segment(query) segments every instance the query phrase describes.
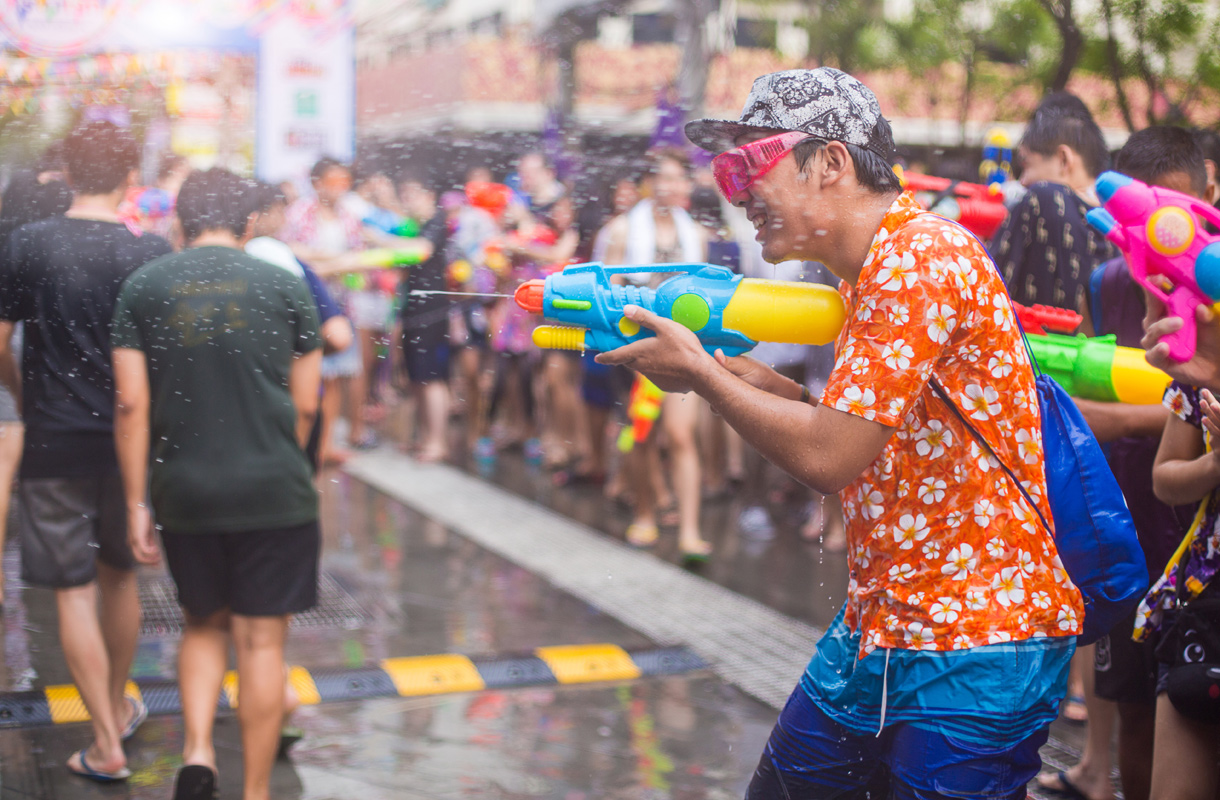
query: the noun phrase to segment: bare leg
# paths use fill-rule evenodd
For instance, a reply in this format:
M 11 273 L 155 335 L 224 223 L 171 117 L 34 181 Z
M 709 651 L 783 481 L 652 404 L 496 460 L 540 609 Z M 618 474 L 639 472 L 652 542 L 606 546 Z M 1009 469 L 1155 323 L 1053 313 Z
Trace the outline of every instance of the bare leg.
M 1165 694 L 1158 696 L 1156 711 L 1155 744 L 1153 758 L 1151 800 L 1212 800 L 1220 788 L 1217 776 L 1217 748 L 1220 743 L 1220 726 L 1203 724 L 1182 717 Z
M 251 617 L 233 615 L 233 629 L 240 689 L 238 711 L 242 733 L 244 772 L 244 800 L 269 800 L 270 777 L 278 747 L 284 711 L 285 689 L 284 644 L 289 617 Z
M 367 392 L 368 377 L 365 373 L 364 361 L 361 361 L 358 372 L 346 378 L 346 390 L 347 412 L 350 425 L 348 436 L 349 445 L 356 446 L 361 442 L 365 435 L 364 408 Z M 357 330 L 359 346 L 363 347 L 368 331 L 364 330 Z
M 216 770 L 216 762 L 212 736 L 215 713 L 227 661 L 230 626 L 230 616 L 227 608 L 202 619 L 186 614 L 186 625 L 179 654 L 179 679 L 184 722 L 184 738 L 183 761 L 185 765 L 201 765 Z M 282 696 L 282 682 L 278 688 Z
M 100 625 L 109 663 L 110 675 L 110 700 L 120 732 L 134 715 L 134 710 L 124 698 L 126 685 L 138 642 L 141 614 L 135 571 L 115 569 L 99 561 L 97 565 L 98 580 L 101 602 Z
M 15 423 L 0 423 L 0 553 L 3 552 L 6 536 L 10 505 L 11 489 L 21 456 L 23 443 L 23 424 Z M 0 603 L 3 603 L 4 581 L 3 570 L 0 570 Z
M 628 530 L 628 539 L 630 543 L 642 546 L 650 545 L 656 540 L 657 534 L 656 511 L 656 498 L 652 473 L 654 467 L 656 444 L 651 438 L 643 442 L 637 442 L 625 460 L 624 467 L 632 491 L 633 507 L 633 520 Z
M 1149 800 L 1155 738 L 1155 706 L 1132 703 L 1118 703 L 1119 726 L 1118 759 L 1123 793 L 1126 800 Z M 1091 719 L 1094 712 L 1090 709 Z
M 1079 660 L 1083 692 L 1088 714 L 1088 720 L 1085 743 L 1080 761 L 1065 772 L 1068 780 L 1087 796 L 1095 800 L 1110 800 L 1115 796 L 1110 776 L 1113 767 L 1112 746 L 1117 709 L 1116 704 L 1096 696 L 1094 689 L 1094 646 L 1079 648 L 1073 660 Z M 1045 788 L 1057 788 L 1057 775 L 1050 775 L 1039 781 Z
M 447 446 L 446 435 L 448 426 L 449 394 L 448 384 L 441 379 L 423 384 L 417 390 L 423 425 L 423 436 L 418 458 L 422 461 L 430 462 L 441 461 L 447 456 Z
M 340 381 L 335 378 L 329 378 L 324 381 L 324 389 L 321 402 L 321 420 L 319 436 L 318 459 L 319 468 L 325 467 L 332 459 L 333 426 L 341 411 L 342 397 L 340 393 Z
M 698 412 L 701 401 L 695 394 L 667 394 L 664 399 L 662 420 L 669 441 L 672 475 L 679 513 L 679 546 L 683 553 L 696 554 L 708 554 L 712 546 L 702 538 L 699 523 L 701 492 L 699 455 L 695 440 Z
M 127 764 L 121 745 L 118 714 L 111 695 L 111 666 L 98 612 L 98 595 L 96 581 L 83 586 L 56 590 L 61 643 L 69 671 L 91 717 L 94 741 L 88 749 L 87 757 L 90 767 L 107 772 L 119 770 Z

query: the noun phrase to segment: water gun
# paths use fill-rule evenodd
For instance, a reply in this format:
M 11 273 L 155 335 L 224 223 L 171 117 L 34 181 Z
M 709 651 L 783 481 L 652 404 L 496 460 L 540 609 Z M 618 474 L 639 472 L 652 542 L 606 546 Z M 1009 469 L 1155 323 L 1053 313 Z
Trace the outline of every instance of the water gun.
M 569 266 L 544 278 L 520 284 L 513 297 L 523 310 L 563 324 L 538 326 L 532 334 L 535 346 L 552 349 L 608 351 L 655 334 L 623 316 L 624 305 L 633 304 L 674 320 L 694 331 L 709 354 L 720 348 L 727 355 L 738 355 L 751 349 L 760 341 L 821 345 L 834 341 L 846 318 L 841 297 L 835 289 L 817 284 L 745 278 L 724 267 L 699 263 L 609 267 L 597 262 Z M 654 288 L 611 284 L 611 275 L 642 272 L 678 273 Z
M 388 269 L 417 265 L 424 259 L 421 247 L 408 245 L 395 248 L 374 248 L 350 253 L 345 257 L 344 266 L 348 270 L 343 277 L 344 287 L 353 290 L 364 290 L 368 284 L 364 272 L 369 270 Z
M 959 223 L 983 240 L 989 240 L 1007 216 L 1007 209 L 1003 202 L 1003 194 L 998 185 L 986 186 L 915 173 L 905 172 L 900 176 L 904 189 L 914 192 L 917 202 L 925 209 Z
M 1209 233 L 1197 219 L 1220 225 L 1220 211 L 1193 196 L 1159 187 L 1153 187 L 1117 172 L 1107 171 L 1097 178 L 1096 188 L 1103 205 L 1088 212 L 1087 220 L 1123 251 L 1133 278 L 1165 303 L 1168 313 L 1183 320 L 1183 329 L 1162 339 L 1169 345 L 1169 357 L 1181 364 L 1194 355 L 1197 335 L 1195 316 L 1197 305 L 1210 305 L 1220 298 L 1220 237 Z
M 1045 335 L 1049 332 L 1072 335 L 1083 322 L 1082 316 L 1076 312 L 1039 304 L 1024 306 L 1014 302 L 1013 306 L 1022 330 L 1028 335 Z
M 1058 383 L 1072 396 L 1081 399 L 1142 405 L 1159 405 L 1171 380 L 1166 373 L 1148 364 L 1143 349 L 1117 346 L 1115 335 L 1092 337 L 1046 334 L 1028 336 L 1027 340 L 1032 354 L 1040 369 Z
M 1028 307 L 1013 303 L 1021 327 L 1026 333 L 1031 352 L 1041 371 L 1049 375 L 1072 396 L 1082 399 L 1143 405 L 1159 404 L 1170 381 L 1168 374 L 1149 365 L 1141 349 L 1117 346 L 1114 335 L 1090 338 L 1072 335 L 1084 319 L 1073 311 L 1042 305 Z
M 646 441 L 655 422 L 660 416 L 664 392 L 643 375 L 636 373 L 630 393 L 627 414 L 631 424 L 622 430 L 617 441 L 617 447 L 621 453 L 630 453 L 636 444 Z
M 1007 132 L 1001 128 L 992 128 L 986 135 L 984 142 L 983 159 L 980 165 L 980 180 L 989 187 L 993 185 L 1001 185 L 1012 178 L 1012 149 L 1011 140 Z
M 423 247 L 407 245 L 393 248 L 375 248 L 363 250 L 354 254 L 352 260 L 355 269 L 375 269 L 382 268 L 386 269 L 417 265 L 423 260 Z

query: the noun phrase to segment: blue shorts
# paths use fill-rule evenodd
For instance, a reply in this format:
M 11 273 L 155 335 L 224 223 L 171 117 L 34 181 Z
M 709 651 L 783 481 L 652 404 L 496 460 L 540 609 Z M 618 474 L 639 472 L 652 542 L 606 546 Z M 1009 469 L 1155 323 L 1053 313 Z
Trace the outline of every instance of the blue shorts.
M 1026 797 L 1026 784 L 1036 776 L 1041 766 L 1039 749 L 1048 738 L 1049 725 L 1043 726 L 1019 742 L 994 745 L 956 737 L 936 729 L 909 722 L 887 725 L 880 736 L 855 733 L 825 715 L 799 685 L 792 693 L 775 726 L 746 794 L 746 800 L 829 800 L 864 799 L 929 800 L 944 798 L 973 798 L 977 800 L 1006 800 Z

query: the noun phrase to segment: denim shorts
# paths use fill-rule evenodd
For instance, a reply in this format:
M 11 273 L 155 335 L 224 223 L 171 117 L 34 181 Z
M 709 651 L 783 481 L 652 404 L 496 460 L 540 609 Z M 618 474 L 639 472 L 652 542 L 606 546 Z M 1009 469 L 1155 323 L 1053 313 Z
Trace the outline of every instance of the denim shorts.
M 886 800 L 930 800 L 944 798 L 972 798 L 976 800 L 1006 800 L 1026 797 L 1026 784 L 1036 776 L 1041 766 L 1039 749 L 1048 739 L 1049 725 L 1041 727 L 1020 742 L 996 745 L 955 737 L 932 725 L 908 722 L 887 726 L 880 736 L 858 734 L 838 724 L 820 710 L 799 685 L 792 693 L 775 726 L 746 794 L 746 800 Z

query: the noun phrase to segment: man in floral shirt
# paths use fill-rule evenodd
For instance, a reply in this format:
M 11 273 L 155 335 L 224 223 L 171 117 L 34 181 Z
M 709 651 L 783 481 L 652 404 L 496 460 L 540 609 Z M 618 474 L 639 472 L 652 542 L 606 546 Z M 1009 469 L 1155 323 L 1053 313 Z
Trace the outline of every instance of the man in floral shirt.
M 1022 798 L 1061 698 L 1084 607 L 1039 516 L 1049 519 L 1038 407 L 1031 368 L 1003 284 L 982 246 L 959 225 L 922 211 L 900 187 L 891 169 L 893 137 L 872 92 L 842 71 L 825 68 L 770 74 L 756 80 L 740 121 L 697 120 L 686 127 L 692 142 L 721 154 L 712 165 L 722 192 L 754 221 L 767 260 L 821 260 L 839 279 L 848 319 L 837 343 L 837 364 L 819 403 L 799 386 L 749 358 L 709 357 L 688 329 L 634 307 L 626 315 L 658 334 L 599 357 L 603 362 L 629 364 L 667 389 L 692 387 L 769 459 L 818 491 L 840 493 L 848 523 L 850 581 L 846 606 L 827 632 L 776 725 L 747 795 L 753 798 L 906 797 Z

